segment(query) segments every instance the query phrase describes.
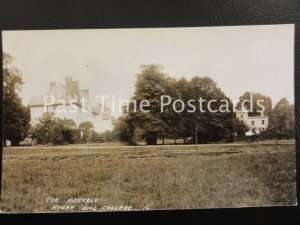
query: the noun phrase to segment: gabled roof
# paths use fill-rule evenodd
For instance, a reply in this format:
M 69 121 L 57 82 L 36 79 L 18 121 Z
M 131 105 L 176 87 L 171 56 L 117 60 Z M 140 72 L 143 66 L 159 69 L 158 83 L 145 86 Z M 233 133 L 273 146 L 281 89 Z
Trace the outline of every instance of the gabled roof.
M 63 84 L 59 83 L 55 83 L 55 85 L 53 85 L 53 87 L 48 91 L 51 92 L 55 93 L 60 92 L 66 92 L 67 90 L 65 86 Z

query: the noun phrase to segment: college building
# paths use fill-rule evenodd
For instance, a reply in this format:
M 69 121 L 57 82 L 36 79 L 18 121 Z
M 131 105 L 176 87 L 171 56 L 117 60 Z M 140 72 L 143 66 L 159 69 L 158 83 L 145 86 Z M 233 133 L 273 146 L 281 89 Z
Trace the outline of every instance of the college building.
M 46 112 L 54 112 L 54 116 L 60 118 L 72 119 L 76 124 L 77 128 L 80 123 L 87 122 L 92 122 L 95 132 L 101 132 L 112 129 L 112 125 L 110 109 L 104 105 L 99 104 L 93 105 L 90 98 L 88 89 L 80 89 L 79 85 L 79 81 L 73 81 L 71 77 L 65 77 L 65 84 L 58 83 L 54 82 L 49 83 L 48 91 L 44 93 L 44 95 L 37 96 L 33 96 L 31 100 L 30 105 L 31 124 L 34 125 L 42 115 Z

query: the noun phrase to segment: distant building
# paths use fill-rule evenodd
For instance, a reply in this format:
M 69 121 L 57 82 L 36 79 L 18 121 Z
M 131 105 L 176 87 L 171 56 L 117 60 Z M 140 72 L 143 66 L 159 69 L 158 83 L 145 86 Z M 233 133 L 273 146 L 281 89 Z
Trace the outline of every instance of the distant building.
M 248 112 L 243 110 L 236 110 L 235 112 L 238 119 L 244 122 L 244 124 L 248 126 L 249 130 L 249 131 L 246 132 L 246 136 L 251 136 L 255 134 L 259 134 L 267 129 L 269 120 L 268 116 L 264 116 L 263 111 L 260 116 L 248 116 Z
M 40 117 L 46 112 L 54 112 L 54 116 L 61 118 L 71 119 L 75 121 L 77 128 L 80 123 L 85 122 L 92 122 L 95 132 L 102 132 L 107 130 L 111 130 L 112 126 L 111 119 L 111 114 L 109 108 L 104 105 L 92 105 L 90 100 L 89 91 L 88 89 L 80 90 L 79 85 L 79 81 L 73 81 L 71 77 L 65 77 L 65 85 L 60 83 L 52 82 L 49 83 L 49 89 L 44 95 L 38 96 L 33 96 L 31 100 L 30 105 L 31 124 L 35 124 Z

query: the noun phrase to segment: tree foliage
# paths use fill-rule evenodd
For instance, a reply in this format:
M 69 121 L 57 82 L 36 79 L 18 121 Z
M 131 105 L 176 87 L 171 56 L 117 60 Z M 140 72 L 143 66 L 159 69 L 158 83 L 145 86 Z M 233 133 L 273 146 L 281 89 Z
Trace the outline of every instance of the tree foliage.
M 78 128 L 81 130 L 82 134 L 83 134 L 81 138 L 83 142 L 89 142 L 91 140 L 93 132 L 94 127 L 92 123 L 89 121 L 85 122 L 84 122 L 80 124 L 79 124 Z
M 239 101 L 237 104 L 237 109 L 242 109 L 242 104 L 244 100 L 245 102 L 244 106 L 246 110 L 251 110 L 250 105 L 251 103 L 248 101 L 252 101 L 253 105 L 253 111 L 250 111 L 248 115 L 251 116 L 256 116 L 260 115 L 261 108 L 258 104 L 262 105 L 266 108 L 265 109 L 263 113 L 268 116 L 271 113 L 272 109 L 272 102 L 270 97 L 268 96 L 263 95 L 259 93 L 245 92 L 241 97 L 240 95 Z
M 29 122 L 30 120 L 30 113 L 29 108 L 23 105 L 20 96 L 19 98 L 19 93 L 23 84 L 21 73 L 17 68 L 13 66 L 14 58 L 8 54 L 4 53 L 3 56 L 3 114 L 4 118 L 3 123 L 3 140 L 10 140 L 12 143 L 12 145 L 18 145 L 21 140 L 27 135 L 28 130 L 30 126 Z
M 269 125 L 267 130 L 263 134 L 262 138 L 274 138 L 279 139 L 294 138 L 295 136 L 295 126 L 294 109 L 294 105 L 289 103 L 289 101 L 285 98 L 283 98 L 279 100 L 279 101 L 271 112 L 269 118 Z
M 161 112 L 161 96 L 166 95 L 170 96 L 172 100 L 181 99 L 185 105 L 188 105 L 188 101 L 192 99 L 196 104 L 201 96 L 205 101 L 204 107 L 207 107 L 207 102 L 211 99 L 218 100 L 211 109 L 219 109 L 222 99 L 228 101 L 228 107 L 232 110 L 232 102 L 221 90 L 213 80 L 207 77 L 193 77 L 190 81 L 183 78 L 177 80 L 162 72 L 162 66 L 158 65 L 143 65 L 140 72 L 137 76 L 134 95 L 131 99 L 136 101 L 137 110 L 134 112 L 132 104 L 129 108 L 129 112 L 125 110 L 122 116 L 114 123 L 115 127 L 114 129 L 120 132 L 120 136 L 130 143 L 141 139 L 145 140 L 147 144 L 156 144 L 157 138 L 171 138 L 176 140 L 181 137 L 184 139 L 197 136 L 200 143 L 223 141 L 232 141 L 235 132 L 243 136 L 246 126 L 237 120 L 235 114 L 231 111 L 214 113 L 207 111 L 203 112 L 198 109 L 192 114 L 186 110 L 179 112 L 174 112 L 172 103 L 164 108 L 164 112 Z M 144 112 L 139 106 L 142 100 L 146 100 L 150 103 L 148 107 L 142 107 L 149 112 Z M 175 105 L 176 109 L 181 106 Z
M 39 144 L 51 144 L 55 145 L 68 144 L 72 144 L 80 142 L 80 130 L 76 128 L 76 125 L 74 121 L 70 119 L 63 119 L 54 117 L 54 112 L 48 113 L 44 113 L 42 117 L 38 119 L 37 123 L 31 127 L 30 132 L 34 138 L 36 138 Z

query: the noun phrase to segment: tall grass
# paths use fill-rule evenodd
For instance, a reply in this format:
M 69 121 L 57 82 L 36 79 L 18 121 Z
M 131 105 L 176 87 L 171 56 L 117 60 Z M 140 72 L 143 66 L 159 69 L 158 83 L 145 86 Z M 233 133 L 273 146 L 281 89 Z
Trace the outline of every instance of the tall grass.
M 144 147 L 130 148 L 72 149 L 46 148 L 4 149 L 2 191 L 1 207 L 4 212 L 51 212 L 52 205 L 45 202 L 46 197 L 58 197 L 62 203 L 70 197 L 79 198 L 98 198 L 98 202 L 94 204 L 100 211 L 104 205 L 116 206 L 127 205 L 138 211 L 148 204 L 150 209 L 162 209 L 224 207 L 285 205 L 296 204 L 295 165 L 295 144 L 281 144 L 276 150 L 273 145 L 263 144 L 247 145 L 212 145 L 198 146 L 196 150 L 194 146 L 166 147 L 162 146 L 151 148 Z M 79 212 L 84 204 L 77 204 L 74 210 Z

